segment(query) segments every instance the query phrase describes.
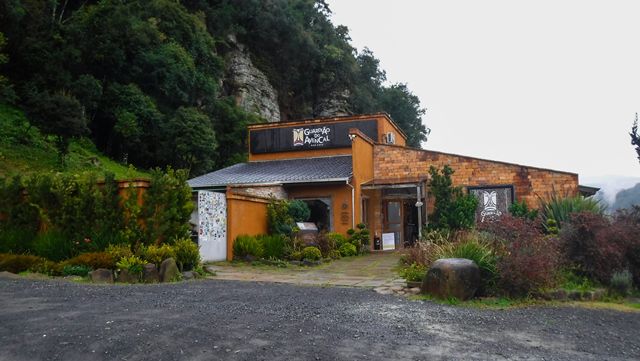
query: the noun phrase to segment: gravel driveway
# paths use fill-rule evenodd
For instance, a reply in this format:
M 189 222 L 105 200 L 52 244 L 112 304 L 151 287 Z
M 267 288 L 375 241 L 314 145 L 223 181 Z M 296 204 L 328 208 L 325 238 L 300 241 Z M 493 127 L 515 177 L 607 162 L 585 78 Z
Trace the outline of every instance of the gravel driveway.
M 0 279 L 0 360 L 360 360 L 436 360 L 440 359 L 491 360 L 513 359 L 532 360 L 625 360 L 640 358 L 640 313 L 561 307 L 542 307 L 506 310 L 485 310 L 454 307 L 378 294 L 368 289 L 308 287 L 280 284 L 212 280 L 160 285 L 97 286 L 58 281 L 47 281 Z

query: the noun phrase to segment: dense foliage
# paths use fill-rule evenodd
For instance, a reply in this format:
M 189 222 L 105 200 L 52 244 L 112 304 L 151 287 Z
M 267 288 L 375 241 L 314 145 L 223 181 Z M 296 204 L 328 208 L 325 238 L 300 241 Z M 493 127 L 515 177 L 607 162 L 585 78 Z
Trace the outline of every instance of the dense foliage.
M 330 11 L 324 0 L 269 1 L 191 0 L 179 2 L 169 0 L 87 1 L 0 0 L 0 103 L 11 102 L 25 110 L 31 123 L 56 139 L 56 145 L 63 161 L 72 138 L 88 136 L 100 150 L 118 161 L 146 168 L 170 165 L 176 168 L 187 168 L 194 175 L 243 160 L 246 152 L 246 126 L 263 120 L 239 109 L 225 89 L 225 55 L 230 51 L 229 36 L 233 35 L 248 48 L 253 61 L 267 76 L 278 92 L 282 119 L 305 118 L 320 115 L 321 104 L 333 99 L 343 100 L 345 111 L 355 113 L 387 111 L 408 135 L 409 145 L 417 146 L 427 138 L 428 130 L 420 121 L 424 111 L 417 97 L 403 84 L 385 85 L 385 73 L 379 67 L 379 62 L 368 49 L 358 52 L 351 46 L 347 28 L 333 25 L 329 19 Z
M 430 167 L 430 192 L 435 199 L 435 205 L 433 215 L 431 215 L 430 227 L 437 229 L 448 229 L 455 230 L 471 228 L 475 222 L 475 213 L 478 201 L 476 197 L 468 193 L 465 194 L 462 187 L 454 187 L 451 176 L 454 174 L 454 170 L 446 164 L 441 171 L 433 166 Z

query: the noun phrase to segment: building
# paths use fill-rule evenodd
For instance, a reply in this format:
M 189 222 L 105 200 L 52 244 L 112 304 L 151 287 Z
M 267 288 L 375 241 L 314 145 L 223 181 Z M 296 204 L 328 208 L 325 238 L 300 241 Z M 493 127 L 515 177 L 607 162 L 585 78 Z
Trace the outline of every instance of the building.
M 405 134 L 385 113 L 253 125 L 249 127 L 249 162 L 234 165 L 190 180 L 189 184 L 197 194 L 198 206 L 197 224 L 202 255 L 205 260 L 231 259 L 233 241 L 239 234 L 259 234 L 267 232 L 266 207 L 271 197 L 304 200 L 311 209 L 311 220 L 324 230 L 345 233 L 359 223 L 365 223 L 381 244 L 381 249 L 398 249 L 415 240 L 428 220 L 428 212 L 433 206 L 433 199 L 429 197 L 429 166 L 440 168 L 447 164 L 454 169 L 453 182 L 479 197 L 477 221 L 481 222 L 486 217 L 506 213 L 511 202 L 525 200 L 530 206 L 537 207 L 540 197 L 545 198 L 554 191 L 569 195 L 577 195 L 580 191 L 593 192 L 589 187 L 579 187 L 577 174 L 407 147 Z

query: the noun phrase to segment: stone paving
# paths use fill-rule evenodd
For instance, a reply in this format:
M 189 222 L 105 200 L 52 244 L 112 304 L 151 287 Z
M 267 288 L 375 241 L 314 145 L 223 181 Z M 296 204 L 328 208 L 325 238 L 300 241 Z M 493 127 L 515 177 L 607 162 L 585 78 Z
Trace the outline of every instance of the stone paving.
M 285 268 L 270 266 L 254 266 L 242 263 L 218 262 L 206 266 L 207 270 L 215 273 L 212 279 L 283 283 L 302 285 L 327 286 L 339 286 L 373 288 L 380 293 L 397 293 L 402 294 L 416 292 L 406 290 L 406 281 L 399 277 L 396 271 L 401 253 L 397 252 L 381 252 L 355 257 L 347 257 L 317 266 L 302 266 L 290 265 Z

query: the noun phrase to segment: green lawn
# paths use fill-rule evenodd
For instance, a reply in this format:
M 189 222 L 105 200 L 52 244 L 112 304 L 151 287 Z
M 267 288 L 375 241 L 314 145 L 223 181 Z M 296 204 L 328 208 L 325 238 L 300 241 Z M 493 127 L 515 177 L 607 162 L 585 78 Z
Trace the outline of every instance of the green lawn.
M 106 171 L 114 173 L 118 179 L 148 177 L 147 173 L 121 164 L 100 153 L 89 139 L 74 139 L 70 146 L 70 151 L 65 160 L 64 167 L 61 163 L 52 139 L 41 134 L 38 129 L 30 125 L 23 112 L 11 106 L 0 104 L 0 176 L 11 176 L 16 174 L 25 175 L 36 173 L 54 171 L 69 173 L 97 173 L 99 178 Z

